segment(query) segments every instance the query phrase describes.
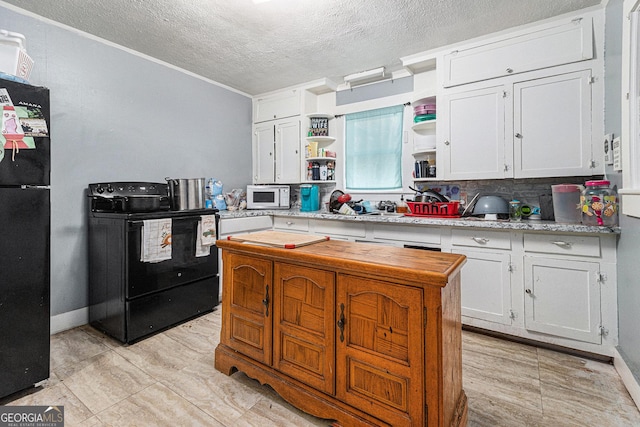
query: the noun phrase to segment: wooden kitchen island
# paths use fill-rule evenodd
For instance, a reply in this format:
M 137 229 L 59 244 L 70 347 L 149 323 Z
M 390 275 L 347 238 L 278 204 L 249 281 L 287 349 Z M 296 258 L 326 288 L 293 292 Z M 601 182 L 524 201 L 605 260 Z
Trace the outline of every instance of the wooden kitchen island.
M 220 342 L 215 352 L 215 368 L 228 375 L 238 370 L 270 386 L 291 404 L 315 416 L 337 421 L 334 425 L 353 426 L 465 426 L 467 422 L 467 399 L 462 386 L 460 273 L 465 257 L 461 255 L 342 241 L 324 241 L 288 249 L 220 239 L 216 244 L 222 249 L 223 269 L 222 326 Z

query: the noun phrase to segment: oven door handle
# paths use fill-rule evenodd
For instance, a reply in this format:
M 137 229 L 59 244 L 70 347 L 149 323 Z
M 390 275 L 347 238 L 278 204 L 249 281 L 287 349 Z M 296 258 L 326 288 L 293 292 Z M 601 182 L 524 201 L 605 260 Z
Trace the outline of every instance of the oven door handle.
M 189 216 L 181 216 L 169 217 L 173 220 L 174 220 L 195 219 L 200 220 L 200 216 L 198 215 L 193 215 Z M 134 225 L 135 224 L 143 224 L 143 220 L 129 220 L 130 224 Z

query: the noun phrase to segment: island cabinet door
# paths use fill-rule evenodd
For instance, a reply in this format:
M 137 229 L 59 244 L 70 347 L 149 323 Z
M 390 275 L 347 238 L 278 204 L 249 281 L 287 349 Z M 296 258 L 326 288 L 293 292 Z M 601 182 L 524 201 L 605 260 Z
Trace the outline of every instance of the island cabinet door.
M 273 336 L 274 368 L 315 388 L 329 394 L 335 394 L 334 320 L 335 276 L 333 272 L 275 262 L 274 267 L 274 315 Z
M 349 275 L 339 275 L 337 281 L 336 312 L 336 394 L 339 399 L 364 410 L 383 421 L 394 426 L 426 425 L 426 409 L 424 405 L 424 388 L 423 293 L 422 289 L 394 284 L 388 282 Z
M 253 256 L 250 257 L 223 251 L 224 280 L 223 289 L 223 309 L 224 325 L 221 335 L 221 341 L 228 346 L 260 362 L 270 365 L 272 360 L 272 293 L 273 289 L 272 282 L 273 262 Z

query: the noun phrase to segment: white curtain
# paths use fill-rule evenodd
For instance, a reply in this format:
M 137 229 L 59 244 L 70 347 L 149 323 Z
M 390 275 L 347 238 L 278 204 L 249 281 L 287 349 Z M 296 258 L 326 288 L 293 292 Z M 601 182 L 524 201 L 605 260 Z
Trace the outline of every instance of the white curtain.
M 403 105 L 389 107 L 345 115 L 345 157 L 346 190 L 392 190 L 402 188 L 401 160 L 402 156 Z

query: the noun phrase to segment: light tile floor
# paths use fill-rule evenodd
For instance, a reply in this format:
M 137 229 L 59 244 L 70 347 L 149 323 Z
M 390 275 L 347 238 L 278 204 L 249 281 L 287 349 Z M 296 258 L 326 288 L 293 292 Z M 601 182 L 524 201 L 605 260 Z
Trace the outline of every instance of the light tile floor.
M 66 427 L 81 426 L 261 426 L 329 426 L 330 421 L 315 418 L 297 410 L 277 396 L 273 391 L 240 373 L 228 377 L 215 370 L 213 365 L 214 349 L 219 340 L 221 315 L 220 309 L 129 346 L 124 345 L 86 326 L 56 334 L 51 339 L 51 378 L 33 393 L 0 401 L 3 405 L 64 405 Z M 640 414 L 612 365 L 465 331 L 463 335 L 463 378 L 469 404 L 469 426 L 640 426 Z

